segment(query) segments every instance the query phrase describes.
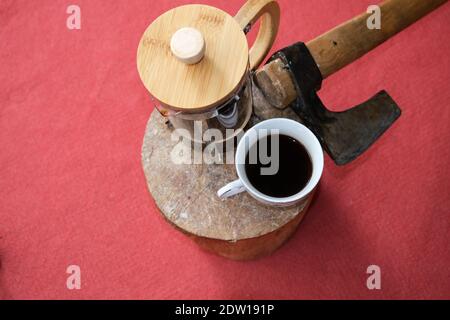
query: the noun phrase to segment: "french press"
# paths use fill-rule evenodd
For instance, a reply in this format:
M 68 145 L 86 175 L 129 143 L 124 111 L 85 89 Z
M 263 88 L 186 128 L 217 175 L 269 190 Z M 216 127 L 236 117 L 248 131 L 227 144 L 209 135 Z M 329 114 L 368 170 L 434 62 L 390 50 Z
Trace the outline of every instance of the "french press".
M 234 17 L 219 9 L 207 5 L 193 4 L 175 8 L 158 17 L 145 31 L 139 44 L 137 56 L 137 66 L 141 79 L 155 102 L 155 106 L 163 116 L 167 117 L 172 125 L 189 133 L 188 139 L 195 141 L 195 130 L 201 130 L 201 138 L 206 129 L 219 129 L 223 135 L 225 141 L 238 135 L 249 122 L 252 111 L 252 86 L 251 73 L 260 65 L 272 46 L 278 31 L 280 12 L 277 2 L 273 0 L 249 0 Z M 260 17 L 262 22 L 253 46 L 249 49 L 246 35 Z M 232 129 L 233 134 L 229 135 L 227 129 Z

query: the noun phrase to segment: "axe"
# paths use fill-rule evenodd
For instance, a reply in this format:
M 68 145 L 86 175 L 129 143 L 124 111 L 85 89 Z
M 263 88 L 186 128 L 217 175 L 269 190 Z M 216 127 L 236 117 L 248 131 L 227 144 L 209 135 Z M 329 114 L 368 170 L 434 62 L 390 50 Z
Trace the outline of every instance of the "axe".
M 272 56 L 266 65 L 255 73 L 255 82 L 269 103 L 276 108 L 283 109 L 290 106 L 318 138 L 323 147 L 337 165 L 344 165 L 355 159 L 370 147 L 400 116 L 401 110 L 386 91 L 381 91 L 369 100 L 343 112 L 332 112 L 325 107 L 317 95 L 323 80 L 354 61 L 443 4 L 447 0 L 386 0 L 379 5 L 381 13 L 381 29 L 369 29 L 367 21 L 373 13 L 364 13 L 346 22 L 305 44 L 300 42 L 279 51 Z M 245 7 L 238 14 L 245 15 Z

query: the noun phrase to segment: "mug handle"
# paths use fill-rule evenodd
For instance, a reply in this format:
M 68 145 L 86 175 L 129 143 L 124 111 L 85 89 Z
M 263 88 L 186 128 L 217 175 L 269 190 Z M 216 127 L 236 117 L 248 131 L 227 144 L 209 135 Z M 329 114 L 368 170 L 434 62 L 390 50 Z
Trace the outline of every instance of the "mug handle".
M 241 193 L 245 191 L 245 188 L 241 180 L 238 179 L 230 183 L 218 190 L 217 194 L 221 199 L 225 199 L 233 196 L 237 194 Z
M 249 53 L 250 69 L 255 70 L 262 62 L 270 50 L 275 40 L 278 31 L 280 20 L 280 8 L 278 4 L 275 0 L 249 0 L 239 11 L 234 18 L 238 21 L 242 29 L 246 33 L 250 30 L 254 23 L 261 17 L 261 25 L 256 39 L 253 45 L 250 49 Z

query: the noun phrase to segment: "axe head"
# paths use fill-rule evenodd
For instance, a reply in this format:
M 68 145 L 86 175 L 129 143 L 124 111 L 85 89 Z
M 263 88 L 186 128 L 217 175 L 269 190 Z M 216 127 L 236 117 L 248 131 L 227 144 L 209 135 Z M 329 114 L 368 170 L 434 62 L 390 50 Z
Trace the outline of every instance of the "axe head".
M 331 112 L 325 108 L 316 93 L 321 88 L 322 76 L 314 60 L 305 44 L 300 42 L 276 53 L 271 59 L 281 59 L 290 73 L 295 84 L 298 96 L 296 100 L 291 106 L 305 124 L 318 138 L 324 148 L 337 165 L 344 165 L 355 159 L 371 146 L 397 119 L 401 115 L 401 111 L 392 98 L 383 90 L 367 101 L 343 112 Z
M 337 165 L 343 165 L 348 163 L 355 159 L 371 146 L 392 124 L 401 115 L 401 111 L 393 100 L 385 91 L 382 91 L 367 101 L 343 112 L 331 112 L 324 108 L 320 102 L 314 106 L 315 110 L 302 110 L 302 112 L 308 120 L 307 126 L 313 129 L 314 133 L 320 137 L 320 140 L 324 148 Z

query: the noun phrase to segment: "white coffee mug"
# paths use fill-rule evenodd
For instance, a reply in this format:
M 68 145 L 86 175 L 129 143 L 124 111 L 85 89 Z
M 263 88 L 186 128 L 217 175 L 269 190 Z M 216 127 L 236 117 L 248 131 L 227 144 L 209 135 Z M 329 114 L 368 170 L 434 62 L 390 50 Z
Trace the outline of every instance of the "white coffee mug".
M 316 187 L 322 175 L 324 164 L 324 158 L 322 148 L 316 136 L 306 127 L 298 122 L 289 119 L 281 118 L 276 118 L 261 122 L 247 131 L 240 141 L 237 147 L 235 159 L 235 163 L 237 174 L 239 179 L 226 185 L 217 192 L 218 196 L 223 199 L 227 198 L 242 192 L 246 191 L 253 197 L 262 203 L 274 206 L 289 206 L 297 204 L 308 198 L 312 193 Z M 312 174 L 310 180 L 302 190 L 296 194 L 288 197 L 281 198 L 269 196 L 258 191 L 250 182 L 246 175 L 245 164 L 247 154 L 252 146 L 259 140 L 274 133 L 282 135 L 286 135 L 293 138 L 302 144 L 309 154 L 312 164 Z

